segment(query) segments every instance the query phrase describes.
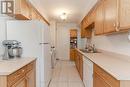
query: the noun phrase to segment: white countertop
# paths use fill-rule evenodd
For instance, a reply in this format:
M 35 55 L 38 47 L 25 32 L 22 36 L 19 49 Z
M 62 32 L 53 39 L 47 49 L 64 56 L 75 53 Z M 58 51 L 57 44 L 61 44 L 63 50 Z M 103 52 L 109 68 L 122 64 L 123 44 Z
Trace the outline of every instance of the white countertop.
M 28 64 L 36 59 L 37 58 L 15 58 L 17 59 L 4 60 L 0 60 L 0 75 L 9 75 L 21 68 Z
M 111 75 L 118 80 L 130 80 L 130 61 L 126 59 L 130 59 L 130 57 L 128 56 L 120 55 L 120 54 L 118 55 L 113 53 L 109 53 L 107 54 L 106 52 L 98 53 L 83 53 L 82 51 L 78 50 L 78 51 L 84 55 L 86 57 L 99 66 Z

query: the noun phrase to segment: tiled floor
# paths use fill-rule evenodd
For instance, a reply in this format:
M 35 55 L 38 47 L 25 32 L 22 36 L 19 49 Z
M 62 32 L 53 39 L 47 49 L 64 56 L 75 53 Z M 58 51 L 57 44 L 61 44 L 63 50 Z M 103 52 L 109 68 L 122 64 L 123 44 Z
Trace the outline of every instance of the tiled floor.
M 58 61 L 58 62 L 54 70 L 53 77 L 49 87 L 84 87 L 79 75 L 77 70 L 76 69 L 76 68 L 73 62 L 67 61 Z

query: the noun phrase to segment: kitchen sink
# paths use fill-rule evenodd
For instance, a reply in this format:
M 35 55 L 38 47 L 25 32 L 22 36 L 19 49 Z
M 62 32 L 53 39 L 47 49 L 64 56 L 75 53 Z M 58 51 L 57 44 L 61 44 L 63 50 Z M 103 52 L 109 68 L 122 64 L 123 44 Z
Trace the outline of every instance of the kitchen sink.
M 80 49 L 80 51 L 82 51 L 84 53 L 100 53 L 102 52 L 96 51 L 89 51 L 85 49 Z

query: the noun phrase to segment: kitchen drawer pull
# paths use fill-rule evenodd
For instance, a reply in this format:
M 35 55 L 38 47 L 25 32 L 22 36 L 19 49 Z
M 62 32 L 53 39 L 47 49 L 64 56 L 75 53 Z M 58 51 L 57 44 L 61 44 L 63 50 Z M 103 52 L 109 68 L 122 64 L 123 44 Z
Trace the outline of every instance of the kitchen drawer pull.
M 116 27 L 116 23 L 114 23 L 113 26 Z
M 22 73 L 26 72 L 24 71 L 26 70 L 22 70 Z

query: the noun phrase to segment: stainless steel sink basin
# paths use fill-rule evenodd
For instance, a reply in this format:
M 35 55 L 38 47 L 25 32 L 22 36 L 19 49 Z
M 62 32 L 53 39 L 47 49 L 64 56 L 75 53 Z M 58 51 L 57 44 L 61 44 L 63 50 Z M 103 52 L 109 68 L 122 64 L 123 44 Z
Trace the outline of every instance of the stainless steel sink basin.
M 80 49 L 80 51 L 82 51 L 84 53 L 102 53 L 98 51 L 96 51 L 92 52 L 94 51 L 89 51 L 84 49 Z

